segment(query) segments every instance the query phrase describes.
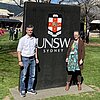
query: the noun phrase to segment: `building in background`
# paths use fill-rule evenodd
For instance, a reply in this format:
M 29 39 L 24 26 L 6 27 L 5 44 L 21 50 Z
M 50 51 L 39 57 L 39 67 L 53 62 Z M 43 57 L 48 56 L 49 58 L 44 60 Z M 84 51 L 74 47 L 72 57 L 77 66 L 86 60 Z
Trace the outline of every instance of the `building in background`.
M 0 3 L 5 3 L 10 4 L 14 4 L 14 0 L 0 0 Z
M 11 12 L 6 9 L 0 9 L 0 18 L 9 18 L 10 16 L 14 16 L 14 13 Z
M 22 23 L 23 22 L 18 19 L 12 18 L 13 17 L 22 12 L 24 10 L 22 8 L 18 7 L 18 6 L 13 4 L 9 4 L 9 2 L 8 2 L 9 0 L 0 0 L 0 28 L 13 27 L 13 26 L 17 27 L 15 26 L 20 27 L 21 27 Z M 4 2 L 4 1 L 8 3 L 2 3 Z M 12 10 L 12 8 L 13 8 L 13 9 Z
M 0 0 L 1 3 L 4 3 L 17 5 L 22 5 L 24 2 L 29 1 L 36 2 L 38 0 Z

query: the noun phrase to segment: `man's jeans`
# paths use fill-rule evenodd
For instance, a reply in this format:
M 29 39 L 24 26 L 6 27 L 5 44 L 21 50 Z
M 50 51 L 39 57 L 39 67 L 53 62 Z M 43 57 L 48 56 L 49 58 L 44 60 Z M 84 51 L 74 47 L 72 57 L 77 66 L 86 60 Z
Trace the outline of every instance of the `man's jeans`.
M 35 65 L 36 67 L 35 57 L 22 57 L 23 67 L 22 71 L 21 69 L 20 82 L 20 92 L 23 91 L 25 91 L 26 90 L 25 85 L 25 81 L 28 68 L 29 66 L 29 75 L 28 86 L 27 90 L 33 89 L 33 85 L 35 80 L 35 68 L 36 70 Z

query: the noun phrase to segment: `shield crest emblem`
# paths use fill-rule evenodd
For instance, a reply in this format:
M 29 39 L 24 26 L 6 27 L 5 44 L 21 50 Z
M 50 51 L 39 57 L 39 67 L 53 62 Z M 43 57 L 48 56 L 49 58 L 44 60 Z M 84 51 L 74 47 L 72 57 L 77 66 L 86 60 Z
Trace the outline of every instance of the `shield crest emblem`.
M 62 19 L 61 15 L 55 14 L 50 14 L 48 20 L 48 34 L 52 36 L 52 37 L 56 37 L 61 34 L 62 20 Z

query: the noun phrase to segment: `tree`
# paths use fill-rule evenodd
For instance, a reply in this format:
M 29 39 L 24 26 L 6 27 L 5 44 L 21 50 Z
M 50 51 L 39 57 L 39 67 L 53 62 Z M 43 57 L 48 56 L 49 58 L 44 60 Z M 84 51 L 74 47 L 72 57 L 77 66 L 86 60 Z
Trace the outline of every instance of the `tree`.
M 86 34 L 85 37 L 86 35 L 85 39 L 86 37 L 86 43 L 89 43 L 89 32 L 86 31 L 89 30 L 89 25 L 90 21 L 94 19 L 95 18 L 97 14 L 95 13 L 97 13 L 98 3 L 96 0 L 76 0 L 80 6 L 81 8 L 81 20 L 84 21 L 85 26 L 84 24 L 85 27 L 84 30 Z M 83 19 L 85 20 L 82 20 Z
M 86 38 L 85 36 L 86 40 L 87 44 L 89 41 L 89 35 L 87 31 L 89 28 L 89 23 L 95 18 L 97 18 L 98 13 L 99 15 L 99 10 L 96 10 L 99 8 L 100 10 L 100 1 L 98 0 L 62 0 L 58 3 L 61 4 L 61 2 L 66 2 L 66 4 L 76 4 L 80 6 L 81 8 L 81 15 L 80 13 L 81 16 L 80 21 L 84 23 L 84 30 Z M 74 2 L 76 3 L 71 3 Z

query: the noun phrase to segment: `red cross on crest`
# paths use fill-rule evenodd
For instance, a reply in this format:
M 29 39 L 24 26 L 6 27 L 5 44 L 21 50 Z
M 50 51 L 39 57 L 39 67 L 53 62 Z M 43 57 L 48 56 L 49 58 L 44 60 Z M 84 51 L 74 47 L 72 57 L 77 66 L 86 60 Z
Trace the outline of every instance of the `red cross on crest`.
M 53 35 L 51 36 L 55 37 L 60 34 L 61 34 L 61 30 L 62 22 L 62 18 L 59 18 L 57 14 L 53 14 L 53 16 L 51 17 L 49 17 L 48 22 L 48 34 Z M 52 32 L 52 33 L 51 34 L 51 32 Z M 58 33 L 58 34 L 57 35 L 57 33 Z

